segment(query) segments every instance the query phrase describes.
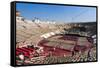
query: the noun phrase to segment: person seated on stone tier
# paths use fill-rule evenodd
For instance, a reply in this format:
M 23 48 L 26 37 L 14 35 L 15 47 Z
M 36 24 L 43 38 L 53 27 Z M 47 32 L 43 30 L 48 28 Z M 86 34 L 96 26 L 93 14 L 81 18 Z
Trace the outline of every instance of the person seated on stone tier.
M 43 47 L 39 47 L 41 48 L 39 49 L 41 53 L 44 52 L 44 48 Z
M 36 51 L 35 50 L 34 57 L 39 57 L 39 53 Z
M 28 48 L 34 48 L 34 45 L 31 43 L 33 42 L 27 44 Z
M 35 55 L 33 56 L 38 56 L 39 54 L 38 49 L 39 51 L 39 47 L 37 46 L 34 47 L 34 52 L 31 52 Z
M 35 51 L 31 52 L 30 53 L 29 59 L 30 57 L 30 59 L 34 57 Z
M 22 41 L 18 43 L 18 48 L 20 48 L 25 47 L 22 45 L 24 45 Z
M 55 51 L 56 49 L 54 46 L 53 50 Z
M 24 62 L 25 60 L 25 57 L 23 53 L 20 53 L 18 56 L 18 57 L 23 65 Z
M 26 47 L 27 49 L 28 45 L 27 41 L 23 41 L 23 47 Z
M 52 51 L 49 51 L 48 56 L 49 57 L 53 56 L 53 55 Z

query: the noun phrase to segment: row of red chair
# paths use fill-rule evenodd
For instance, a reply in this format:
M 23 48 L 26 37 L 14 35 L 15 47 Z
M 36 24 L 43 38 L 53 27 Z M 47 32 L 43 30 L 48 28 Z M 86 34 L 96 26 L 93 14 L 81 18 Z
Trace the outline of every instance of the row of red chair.
M 54 47 L 50 46 L 49 46 L 42 44 L 41 46 L 45 47 L 44 48 L 45 55 L 46 53 L 50 53 L 51 52 L 53 56 L 61 56 L 71 54 L 71 51 L 59 48 L 55 48 L 54 50 Z
M 16 55 L 20 55 L 18 54 L 23 53 L 25 55 L 23 56 L 29 57 L 31 52 L 33 52 L 35 50 L 31 48 L 27 48 L 23 47 L 21 48 L 16 48 Z
M 18 55 L 21 53 L 25 54 L 24 55 L 24 56 L 29 57 L 29 55 L 30 55 L 28 51 L 23 51 L 22 49 L 18 48 L 17 47 L 16 51 Z
M 63 36 L 58 39 L 66 40 L 77 41 L 78 37 L 76 36 Z

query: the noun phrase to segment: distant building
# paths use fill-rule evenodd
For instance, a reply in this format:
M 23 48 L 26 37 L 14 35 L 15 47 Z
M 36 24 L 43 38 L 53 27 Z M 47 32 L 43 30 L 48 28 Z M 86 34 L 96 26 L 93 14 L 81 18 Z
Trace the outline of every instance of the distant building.
M 24 18 L 19 14 L 22 14 L 18 11 L 16 11 L 16 19 L 19 20 L 24 21 Z
M 95 35 L 92 36 L 93 40 L 93 43 L 96 44 L 97 38 L 96 40 L 97 36 Z
M 16 11 L 16 16 L 20 16 L 20 12 L 18 11 Z
M 32 21 L 36 23 L 42 24 L 40 23 L 45 24 L 55 24 L 56 22 L 55 21 L 43 20 L 40 19 L 36 17 L 34 17 Z

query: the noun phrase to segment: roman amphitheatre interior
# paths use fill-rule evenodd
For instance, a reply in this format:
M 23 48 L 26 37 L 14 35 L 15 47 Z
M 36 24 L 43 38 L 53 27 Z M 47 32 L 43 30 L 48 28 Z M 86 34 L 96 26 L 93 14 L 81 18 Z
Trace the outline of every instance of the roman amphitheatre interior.
M 59 63 L 76 62 L 94 61 L 96 61 L 97 57 L 96 59 L 96 26 L 95 22 L 89 23 L 91 22 L 75 23 L 68 23 L 68 24 L 60 22 L 59 23 L 54 21 L 42 21 L 37 18 L 35 18 L 32 20 L 28 20 L 21 16 L 20 12 L 18 11 L 16 11 L 16 59 L 17 65 L 21 65 L 38 64 L 50 64 Z

